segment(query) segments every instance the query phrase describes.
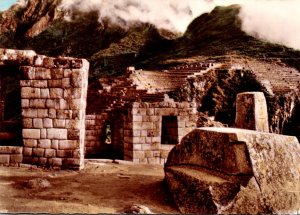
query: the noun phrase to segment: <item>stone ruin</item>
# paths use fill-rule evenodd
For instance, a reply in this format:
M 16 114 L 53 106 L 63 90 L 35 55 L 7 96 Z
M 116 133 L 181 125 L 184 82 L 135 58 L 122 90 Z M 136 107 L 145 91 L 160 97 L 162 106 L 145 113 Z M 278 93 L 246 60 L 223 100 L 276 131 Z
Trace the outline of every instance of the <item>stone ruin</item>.
M 86 60 L 66 57 L 55 58 L 39 55 L 32 51 L 27 51 L 0 49 L 0 149 L 0 165 L 18 166 L 25 164 L 59 168 L 80 169 L 84 167 L 84 158 L 103 158 L 127 160 L 137 163 L 154 164 L 164 164 L 171 149 L 183 140 L 185 136 L 199 126 L 199 101 L 184 95 L 182 99 L 177 99 L 174 93 L 186 90 L 187 83 L 195 85 L 201 89 L 205 89 L 212 73 L 219 79 L 226 78 L 228 70 L 242 76 L 246 72 L 239 67 L 225 65 L 213 62 L 205 62 L 176 67 L 161 71 L 151 71 L 137 70 L 132 67 L 128 68 L 126 74 L 120 77 L 114 77 L 102 78 L 88 85 L 88 76 L 89 64 Z M 235 127 L 268 131 L 266 107 L 262 109 L 251 109 L 251 102 L 259 101 L 264 102 L 262 94 L 254 94 L 239 98 L 250 103 L 250 107 L 237 106 L 240 114 L 236 116 Z M 284 84 L 272 84 L 272 92 L 279 92 Z M 260 115 L 255 120 L 247 119 L 249 109 L 253 116 Z M 298 80 L 295 72 L 290 72 L 289 77 Z M 196 83 L 191 82 L 198 77 L 202 78 L 202 82 Z M 268 74 L 264 72 L 260 74 L 255 71 L 255 76 Z M 200 94 L 202 90 L 193 92 Z
M 0 135 L 0 164 L 9 165 L 18 165 L 21 163 L 44 166 L 78 169 L 83 168 L 84 154 L 85 128 L 85 115 L 88 79 L 89 64 L 86 60 L 71 58 L 54 58 L 38 55 L 32 51 L 22 51 L 16 50 L 0 49 L 0 65 L 1 83 L 0 88 L 1 94 L 0 98 L 1 102 Z M 13 117 L 10 113 L 14 113 Z
M 261 93 L 250 92 L 237 95 L 237 105 L 236 128 L 227 128 L 205 127 L 196 129 L 184 137 L 181 142 L 172 149 L 165 165 L 165 179 L 173 197 L 181 213 L 214 214 L 236 214 L 300 213 L 300 156 L 300 146 L 296 137 L 268 133 L 266 103 Z
M 236 102 L 236 114 L 235 127 L 240 128 L 258 131 L 265 132 L 269 132 L 268 114 L 266 100 L 264 94 L 261 92 L 248 92 L 244 93 L 241 93 L 237 95 Z
M 167 93 L 176 90 L 182 86 L 188 76 L 215 67 L 212 63 L 200 63 L 191 70 L 155 71 L 142 71 L 129 68 L 125 76 L 116 78 L 103 78 L 88 87 L 88 75 L 89 63 L 85 60 L 81 59 L 61 57 L 55 58 L 39 55 L 32 51 L 0 49 L 1 91 L 0 101 L 2 114 L 0 126 L 0 164 L 14 166 L 25 164 L 59 168 L 80 169 L 84 167 L 84 158 L 104 158 L 128 160 L 137 163 L 164 164 L 169 152 L 182 138 L 196 127 L 197 119 L 197 106 L 195 102 L 185 101 L 177 102 L 170 98 Z
M 167 92 L 176 90 L 186 82 L 186 77 L 196 71 L 187 71 L 181 74 L 177 71 L 173 72 L 167 71 L 163 72 L 157 71 L 145 71 L 129 68 L 125 77 L 101 78 L 98 83 L 101 87 L 90 85 L 88 92 L 86 134 L 86 157 L 95 157 L 100 154 L 106 154 L 110 147 L 114 153 L 113 158 L 129 160 L 139 163 L 160 164 L 164 164 L 169 152 L 175 145 L 179 143 L 184 136 L 195 128 L 197 123 L 197 106 L 195 102 L 190 102 L 186 101 L 176 102 L 168 96 Z M 108 125 L 112 132 L 112 145 L 103 144 L 106 137 L 105 131 Z M 208 64 L 203 65 L 197 71 L 212 66 Z
M 129 160 L 136 163 L 165 164 L 166 181 L 181 212 L 186 213 L 286 213 L 299 212 L 299 155 L 300 150 L 297 138 L 269 133 L 267 106 L 263 93 L 253 92 L 238 94 L 236 108 L 237 112 L 233 128 L 197 128 L 198 120 L 202 117 L 198 112 L 199 105 L 196 100 L 189 97 L 180 100 L 175 98 L 173 92 L 186 91 L 187 83 L 195 85 L 200 89 L 204 89 L 207 82 L 206 77 L 213 73 L 218 79 L 227 76 L 227 71 L 233 71 L 242 77 L 245 71 L 239 67 L 231 66 L 228 70 L 227 66 L 211 62 L 191 64 L 162 71 L 145 71 L 129 68 L 124 77 L 102 78 L 88 86 L 88 77 L 89 63 L 83 59 L 63 57 L 55 58 L 39 55 L 32 51 L 0 49 L 0 165 L 19 166 L 25 164 L 59 168 L 78 169 L 84 168 L 84 158 L 105 158 Z M 299 85 L 300 76 L 292 70 L 281 83 L 265 82 L 267 72 L 252 72 L 270 93 L 288 93 Z M 284 87 L 287 77 L 294 81 L 290 88 Z M 201 76 L 202 83 L 191 82 Z

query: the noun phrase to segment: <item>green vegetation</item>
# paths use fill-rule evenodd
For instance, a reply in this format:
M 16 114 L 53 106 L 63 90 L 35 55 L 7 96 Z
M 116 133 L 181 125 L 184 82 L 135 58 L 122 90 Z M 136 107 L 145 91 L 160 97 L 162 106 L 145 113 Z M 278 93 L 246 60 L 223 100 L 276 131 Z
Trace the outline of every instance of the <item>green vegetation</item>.
M 67 21 L 63 18 L 66 12 L 57 10 L 60 0 L 50 0 L 43 2 L 34 0 L 28 9 L 16 8 L 8 13 L 0 15 L 0 23 L 10 23 L 11 28 L 1 29 L 0 40 L 0 47 L 24 49 L 33 49 L 39 53 L 52 56 L 69 56 L 87 58 L 91 63 L 90 78 L 96 78 L 102 76 L 123 74 L 127 66 L 134 65 L 138 68 L 147 69 L 162 69 L 187 62 L 191 59 L 216 59 L 220 61 L 227 61 L 232 54 L 263 59 L 279 59 L 290 66 L 300 69 L 300 52 L 284 46 L 263 41 L 248 35 L 241 30 L 241 21 L 238 16 L 240 7 L 236 4 L 228 7 L 217 7 L 210 13 L 203 14 L 194 20 L 188 27 L 187 31 L 180 37 L 174 33 L 160 29 L 150 24 L 144 23 L 136 23 L 132 26 L 124 29 L 117 25 L 112 24 L 109 20 L 98 21 L 99 17 L 98 12 L 94 11 L 87 13 L 72 11 L 72 21 Z M 49 15 L 49 18 L 46 29 L 33 38 L 25 35 L 41 18 Z
M 156 65 L 168 68 L 171 64 L 167 63 L 172 58 L 172 65 L 176 64 L 176 60 L 187 59 L 197 56 L 201 56 L 205 59 L 217 59 L 223 61 L 227 59 L 226 56 L 229 56 L 233 53 L 240 56 L 245 56 L 267 60 L 270 59 L 279 59 L 283 62 L 300 70 L 300 52 L 284 46 L 270 43 L 266 41 L 260 40 L 248 35 L 241 30 L 241 21 L 238 16 L 240 7 L 236 5 L 225 7 L 216 7 L 212 12 L 201 15 L 192 22 L 183 36 L 174 41 L 172 48 L 163 52 L 159 53 L 146 61 L 140 63 L 140 67 L 146 67 L 152 65 Z

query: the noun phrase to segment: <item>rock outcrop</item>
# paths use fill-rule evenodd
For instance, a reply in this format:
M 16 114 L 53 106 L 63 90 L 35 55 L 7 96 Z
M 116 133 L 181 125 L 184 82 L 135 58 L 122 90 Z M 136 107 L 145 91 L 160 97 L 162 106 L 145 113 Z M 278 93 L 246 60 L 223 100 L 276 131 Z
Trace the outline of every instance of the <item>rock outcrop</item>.
M 185 136 L 181 143 L 172 149 L 169 155 L 165 168 L 165 179 L 177 205 L 182 213 L 249 213 L 253 214 L 262 213 L 296 213 L 300 211 L 300 196 L 299 192 L 300 188 L 300 157 L 298 156 L 300 152 L 300 146 L 296 137 L 273 134 L 233 128 L 199 128 Z
M 300 76 L 296 70 L 286 65 L 280 65 L 269 63 L 259 63 L 259 61 L 247 60 L 251 66 L 245 64 L 239 59 L 228 65 L 224 64 L 218 68 L 212 69 L 199 75 L 189 77 L 185 85 L 175 92 L 169 93 L 170 97 L 178 101 L 191 101 L 195 100 L 198 104 L 198 111 L 204 113 L 215 120 L 227 125 L 230 127 L 235 127 L 236 96 L 238 93 L 259 91 L 263 93 L 266 98 L 267 106 L 269 128 L 259 131 L 269 131 L 272 133 L 292 135 L 297 136 L 299 141 L 300 135 L 299 131 L 300 125 L 299 119 L 300 93 L 299 85 L 300 81 Z M 268 72 L 274 70 L 278 73 L 271 73 L 268 77 Z M 288 85 L 290 80 L 291 86 Z

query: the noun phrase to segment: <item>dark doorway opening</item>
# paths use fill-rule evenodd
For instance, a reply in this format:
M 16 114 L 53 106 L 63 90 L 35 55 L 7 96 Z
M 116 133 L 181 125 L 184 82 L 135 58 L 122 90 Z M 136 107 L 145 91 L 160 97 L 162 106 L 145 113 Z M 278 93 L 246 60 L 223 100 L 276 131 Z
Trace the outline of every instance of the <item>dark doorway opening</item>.
M 4 66 L 6 67 L 0 67 L 0 145 L 16 146 L 22 146 L 22 133 L 21 102 L 21 90 L 20 83 L 21 75 L 19 71 L 18 67 L 10 67 Z
M 178 123 L 177 116 L 162 116 L 162 121 L 161 140 L 161 144 L 171 144 L 173 145 L 178 144 Z
M 112 137 L 112 129 L 113 127 L 111 123 L 107 123 L 109 124 L 106 124 L 105 129 L 104 147 L 104 150 L 101 156 L 101 158 L 109 159 L 113 159 L 114 157 L 114 147 Z
M 124 159 L 123 150 L 123 122 L 121 116 L 118 115 L 118 117 L 114 116 L 113 119 L 115 119 L 111 121 L 106 125 L 105 132 L 105 149 L 102 157 L 104 158 L 116 160 L 115 159 L 123 160 Z

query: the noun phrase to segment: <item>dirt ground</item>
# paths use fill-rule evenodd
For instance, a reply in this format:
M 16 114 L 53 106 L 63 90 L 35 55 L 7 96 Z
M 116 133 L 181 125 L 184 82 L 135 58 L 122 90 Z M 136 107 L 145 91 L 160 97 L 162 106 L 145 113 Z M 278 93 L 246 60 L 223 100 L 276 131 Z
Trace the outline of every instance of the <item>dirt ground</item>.
M 10 212 L 19 213 L 23 212 L 28 213 L 120 213 L 124 213 L 126 207 L 136 204 L 140 204 L 146 206 L 154 213 L 179 213 L 171 198 L 167 193 L 166 185 L 163 182 L 164 174 L 162 166 L 156 165 L 146 165 L 121 163 L 117 164 L 108 161 L 94 162 L 88 161 L 82 171 L 56 170 L 50 170 L 38 168 L 20 167 L 0 167 L 0 213 Z M 46 179 L 50 182 L 51 186 L 46 188 L 37 187 L 31 188 L 26 185 L 29 180 L 39 178 Z

